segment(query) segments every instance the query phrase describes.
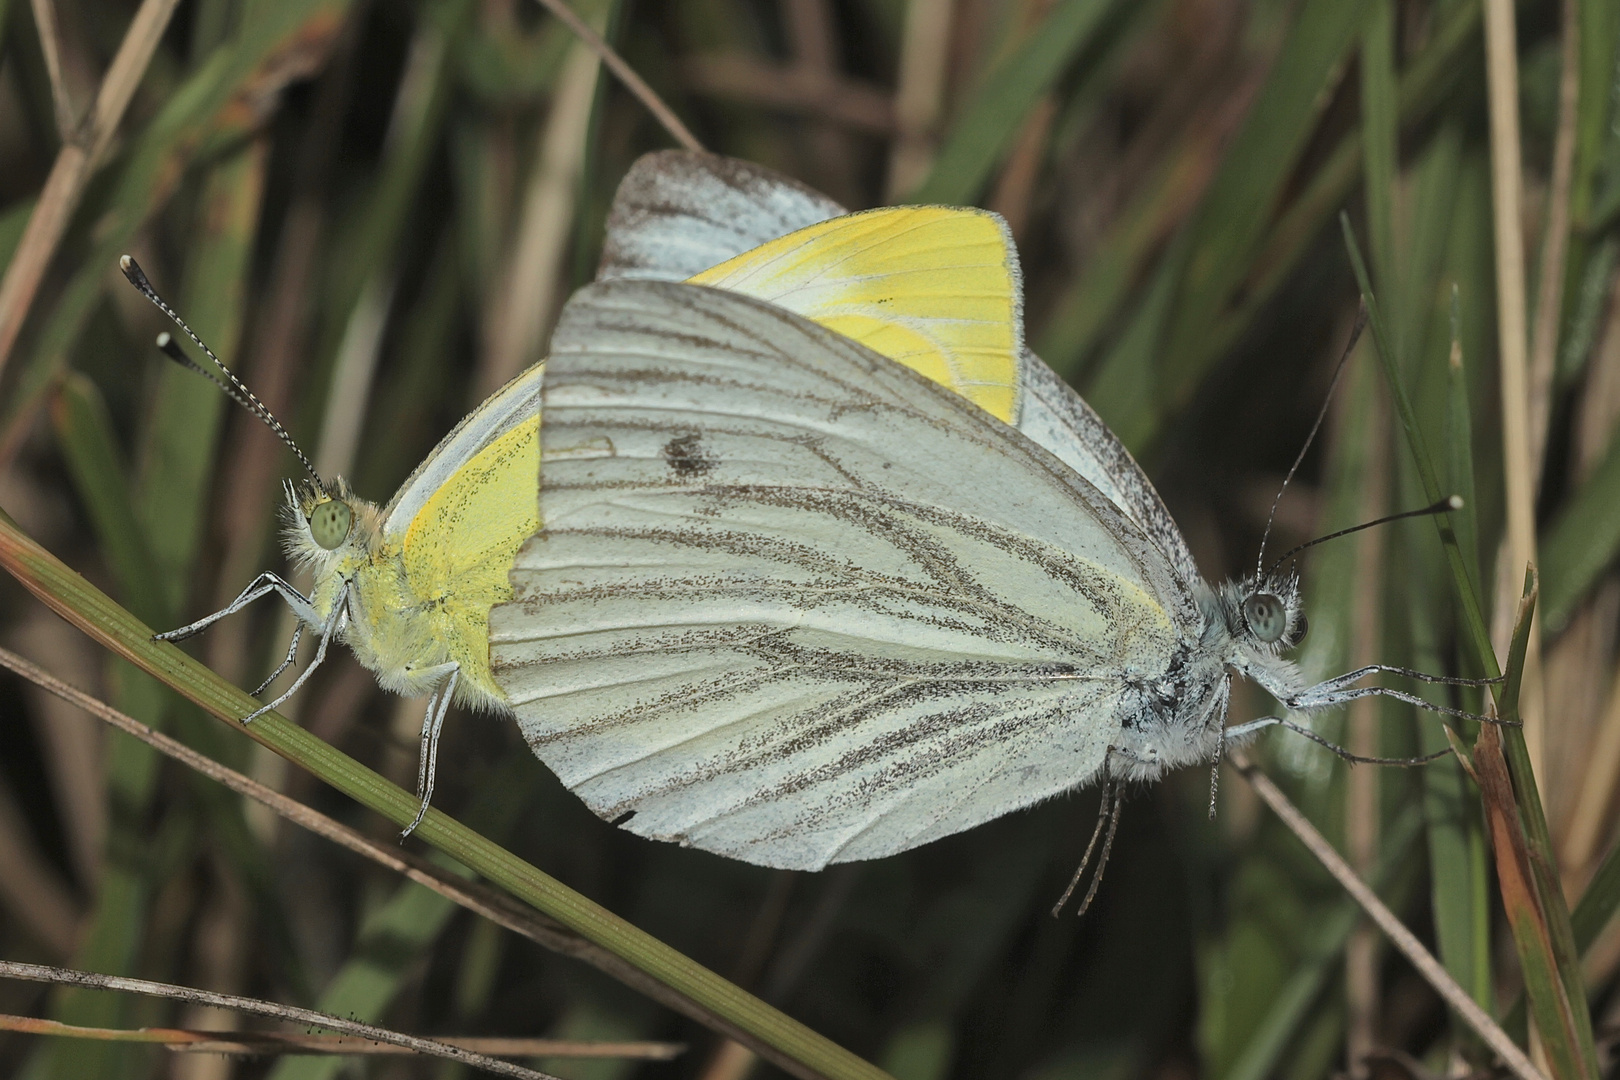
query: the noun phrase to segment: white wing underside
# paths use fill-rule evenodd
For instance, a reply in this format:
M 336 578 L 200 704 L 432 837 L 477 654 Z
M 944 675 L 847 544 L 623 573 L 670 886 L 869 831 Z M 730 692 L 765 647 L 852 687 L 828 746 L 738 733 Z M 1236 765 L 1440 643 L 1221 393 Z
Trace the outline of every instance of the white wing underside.
M 806 868 L 899 852 L 1073 788 L 1095 774 L 1119 725 L 1119 699 L 1136 680 L 1162 675 L 1198 613 L 1175 567 L 1110 500 L 1013 429 L 913 372 L 797 316 L 741 296 L 693 286 L 626 281 L 584 289 L 563 311 L 543 392 L 541 531 L 519 554 L 512 576 L 517 598 L 491 614 L 491 662 L 535 751 L 595 812 L 636 832 L 771 866 Z
M 715 155 L 669 150 L 644 155 L 632 167 L 619 188 L 610 211 L 598 280 L 630 279 L 681 281 L 786 234 L 849 212 L 808 187 L 761 166 Z M 1170 559 L 1188 588 L 1199 580 L 1198 570 L 1182 535 L 1147 477 L 1111 430 L 1068 384 L 1027 347 L 1021 354 L 1020 395 L 1015 414 L 1019 430 L 1075 470 L 1132 519 Z
M 637 160 L 618 188 L 609 215 L 597 280 L 637 279 L 682 281 L 788 233 L 848 213 L 842 206 L 809 188 L 762 167 L 716 155 L 671 150 L 647 154 Z

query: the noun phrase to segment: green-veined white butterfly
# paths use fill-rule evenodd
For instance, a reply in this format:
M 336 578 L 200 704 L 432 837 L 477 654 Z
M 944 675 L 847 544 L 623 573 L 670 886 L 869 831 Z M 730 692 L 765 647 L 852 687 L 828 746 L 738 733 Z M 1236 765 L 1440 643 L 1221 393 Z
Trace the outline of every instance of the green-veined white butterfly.
M 901 852 L 1097 780 L 1153 779 L 1175 766 L 1218 760 L 1226 741 L 1287 720 L 1271 717 L 1225 728 L 1231 675 L 1252 679 L 1292 710 L 1313 711 L 1377 693 L 1435 708 L 1395 689 L 1352 686 L 1376 665 L 1311 686 L 1282 654 L 1305 633 L 1296 575 L 1272 570 L 1216 587 L 1202 580 L 1178 529 L 1137 464 L 1086 404 L 1029 351 L 1020 350 L 1012 414 L 1001 419 L 865 347 L 768 302 L 683 283 L 696 264 L 761 241 L 734 226 L 794 208 L 807 215 L 826 212 L 791 185 L 736 184 L 698 158 L 669 153 L 610 232 L 604 279 L 571 299 L 555 332 L 542 397 L 541 531 L 519 551 L 511 577 L 516 597 L 490 614 L 491 667 L 533 749 L 594 812 L 634 832 L 773 867 L 807 869 Z

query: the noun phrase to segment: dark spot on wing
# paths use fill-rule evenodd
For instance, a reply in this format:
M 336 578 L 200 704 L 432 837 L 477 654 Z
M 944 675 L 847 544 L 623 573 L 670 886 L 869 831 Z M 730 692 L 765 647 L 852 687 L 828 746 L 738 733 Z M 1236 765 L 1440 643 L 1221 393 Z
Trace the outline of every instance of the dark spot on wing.
M 633 809 L 623 812 L 611 821 L 611 825 L 616 827 L 621 826 L 627 823 L 636 816 L 637 811 Z
M 714 468 L 718 462 L 701 444 L 701 434 L 690 433 L 672 439 L 662 448 L 662 455 L 672 470 L 679 476 L 690 477 L 705 474 Z

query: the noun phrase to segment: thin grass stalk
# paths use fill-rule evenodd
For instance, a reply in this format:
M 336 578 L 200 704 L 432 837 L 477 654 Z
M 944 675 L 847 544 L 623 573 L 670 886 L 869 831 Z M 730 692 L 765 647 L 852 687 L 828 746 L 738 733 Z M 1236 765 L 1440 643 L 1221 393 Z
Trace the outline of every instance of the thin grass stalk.
M 1281 790 L 1240 751 L 1230 755 L 1236 767 L 1263 800 L 1357 902 L 1444 1001 L 1467 1022 L 1520 1080 L 1546 1080 L 1524 1053 L 1456 981 L 1359 876 Z
M 171 984 L 0 960 L 0 977 L 157 996 L 196 1003 L 311 1026 L 398 1046 L 417 1054 L 467 1064 L 489 1073 L 524 1080 L 559 1080 L 556 1077 L 435 1040 L 421 1038 L 311 1010 Z
M 1497 566 L 1492 638 L 1499 651 L 1505 649 L 1512 630 L 1513 601 L 1519 569 L 1538 563 L 1534 514 L 1536 454 L 1531 445 L 1530 386 L 1526 305 L 1526 276 L 1522 229 L 1522 163 L 1518 117 L 1519 101 L 1516 38 L 1512 0 L 1484 0 L 1487 92 L 1489 106 L 1496 279 L 1503 457 L 1506 494 L 1506 533 Z M 1533 626 L 1520 708 L 1525 724 L 1523 736 L 1538 785 L 1545 782 L 1544 697 L 1538 627 Z

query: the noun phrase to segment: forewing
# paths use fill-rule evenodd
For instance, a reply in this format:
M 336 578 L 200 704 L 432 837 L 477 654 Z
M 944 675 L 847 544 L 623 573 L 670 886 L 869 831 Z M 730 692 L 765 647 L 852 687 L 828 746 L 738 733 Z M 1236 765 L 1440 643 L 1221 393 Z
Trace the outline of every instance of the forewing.
M 675 281 L 716 274 L 722 262 L 748 258 L 753 250 L 794 232 L 848 214 L 844 208 L 795 180 L 753 164 L 716 155 L 670 150 L 645 155 L 632 166 L 616 195 L 609 217 L 599 280 L 630 278 Z M 1080 473 L 1150 536 L 1190 586 L 1199 574 L 1183 537 L 1150 482 L 1120 442 L 1077 393 L 1030 351 L 1022 348 L 1017 372 L 1010 378 L 990 374 L 985 388 L 969 390 L 919 363 L 912 365 L 985 406 Z M 1015 305 L 1021 308 L 1021 289 L 1016 287 L 1016 256 L 1009 239 L 1005 259 L 1015 272 Z M 818 318 L 787 294 L 777 299 L 807 317 Z M 878 340 L 867 341 L 886 355 L 908 362 Z M 1022 344 L 1021 310 L 1013 329 Z M 1003 387 L 1014 390 L 1010 405 L 1005 404 Z M 773 299 L 757 289 L 750 294 Z M 976 373 L 964 381 L 981 381 Z
M 539 417 L 541 387 L 545 363 L 541 361 L 522 372 L 489 397 L 447 434 L 404 483 L 385 509 L 384 535 L 401 538 L 423 507 L 455 473 L 481 452 L 516 429 L 535 426 Z
M 848 213 L 843 207 L 808 187 L 768 169 L 729 157 L 669 149 L 639 157 L 617 190 L 608 216 L 598 280 L 633 279 L 681 281 L 767 242 L 804 227 Z
M 1189 589 L 1200 581 L 1199 571 L 1183 536 L 1148 478 L 1121 442 L 1082 397 L 1027 347 L 1023 352 L 1020 375 L 1021 401 L 1017 423 L 1021 432 L 1069 465 L 1133 520 L 1175 567 Z
M 1117 697 L 1135 680 L 1163 674 L 1197 614 L 1165 558 L 1120 511 L 1060 462 L 990 415 L 901 366 L 793 314 L 740 296 L 689 285 L 623 282 L 584 289 L 563 313 L 546 378 L 540 533 L 520 552 L 512 576 L 516 597 L 490 618 L 493 668 L 536 752 L 599 814 L 636 832 L 770 865 L 807 868 L 901 851 L 1071 788 L 1095 773 L 1118 726 Z

